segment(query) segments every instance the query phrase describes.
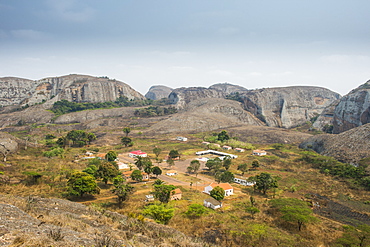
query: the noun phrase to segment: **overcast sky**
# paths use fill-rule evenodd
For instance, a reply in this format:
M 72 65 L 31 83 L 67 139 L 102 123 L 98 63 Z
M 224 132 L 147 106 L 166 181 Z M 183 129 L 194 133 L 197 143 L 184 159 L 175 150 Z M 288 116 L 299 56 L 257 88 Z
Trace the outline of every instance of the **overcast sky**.
M 343 95 L 370 79 L 370 0 L 364 0 L 259 0 L 251 1 L 245 0 L 88 0 L 0 0 L 0 77 L 13 76 L 36 80 L 46 77 L 70 74 L 86 74 L 96 76 L 107 76 L 124 82 L 145 95 L 151 85 L 165 85 L 173 88 L 195 86 L 207 87 L 215 83 L 226 82 L 243 86 L 249 89 L 293 85 L 310 85 L 326 87 Z

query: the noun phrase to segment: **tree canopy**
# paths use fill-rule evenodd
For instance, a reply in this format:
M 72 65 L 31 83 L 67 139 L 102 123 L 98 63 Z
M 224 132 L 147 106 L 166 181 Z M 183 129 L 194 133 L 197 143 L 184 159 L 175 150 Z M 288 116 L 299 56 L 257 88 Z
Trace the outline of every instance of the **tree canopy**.
M 67 190 L 70 196 L 71 195 L 76 195 L 81 197 L 85 194 L 99 194 L 100 190 L 100 189 L 97 184 L 94 177 L 84 172 L 76 171 L 71 174 L 71 175 L 67 183 Z
M 153 218 L 157 223 L 164 224 L 168 224 L 168 223 L 174 215 L 174 209 L 164 204 L 152 204 L 154 205 L 150 205 L 144 208 L 143 213 L 144 214 L 149 216 Z
M 276 188 L 278 187 L 276 178 L 272 177 L 272 175 L 268 173 L 262 173 L 260 174 L 255 176 L 255 180 L 256 184 L 255 183 L 255 188 L 264 194 L 266 194 L 267 190 L 271 189 L 272 188 Z
M 95 175 L 96 178 L 101 178 L 106 185 L 108 182 L 109 181 L 113 181 L 113 178 L 117 176 L 119 173 L 119 171 L 117 165 L 107 161 L 104 161 L 100 163 L 96 172 Z
M 218 201 L 220 201 L 224 199 L 225 193 L 224 189 L 218 186 L 217 186 L 212 190 L 210 192 L 210 196 L 217 200 Z
M 171 192 L 176 188 L 174 185 L 168 185 L 162 184 L 160 185 L 154 184 L 154 197 L 156 198 L 163 203 L 168 203 L 170 199 L 171 196 Z

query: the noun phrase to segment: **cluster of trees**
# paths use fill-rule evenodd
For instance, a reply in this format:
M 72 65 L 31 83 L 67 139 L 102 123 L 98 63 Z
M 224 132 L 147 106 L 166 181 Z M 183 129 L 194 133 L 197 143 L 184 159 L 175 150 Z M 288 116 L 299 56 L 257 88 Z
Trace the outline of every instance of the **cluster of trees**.
M 134 106 L 143 106 L 148 105 L 152 102 L 149 100 L 129 100 L 127 97 L 121 96 L 117 99 L 118 100 L 112 101 L 93 103 L 78 103 L 72 102 L 65 100 L 58 101 L 54 103 L 52 108 L 51 109 L 56 115 L 60 115 L 72 112 L 81 111 L 90 109 L 105 108 L 123 107 Z
M 211 134 L 213 135 L 205 137 L 204 140 L 210 142 L 215 143 L 228 145 L 234 148 L 254 149 L 254 147 L 252 144 L 244 142 L 237 140 L 237 137 L 232 137 L 224 130 L 220 131 L 222 132 L 216 133 L 217 132 Z
M 338 161 L 331 157 L 320 156 L 313 152 L 307 151 L 303 155 L 300 159 L 301 161 L 305 161 L 311 164 L 316 168 L 320 169 L 321 172 L 335 176 L 343 178 L 349 179 L 349 181 L 354 180 L 356 184 L 360 184 L 370 190 L 370 175 L 367 171 L 369 164 L 366 162 L 360 162 L 360 164 L 356 166 L 354 165 L 342 163 Z
M 58 138 L 57 142 L 56 143 L 61 147 L 65 147 L 69 144 L 72 143 L 72 146 L 77 147 L 81 147 L 91 143 L 91 141 L 96 140 L 96 135 L 93 133 L 88 132 L 81 130 L 73 130 L 69 132 L 68 132 L 66 136 Z
M 222 160 L 219 158 L 211 159 L 206 162 L 205 166 L 207 167 L 211 174 L 215 176 L 215 180 L 218 182 L 225 182 L 223 183 L 229 182 L 229 183 L 234 181 L 234 174 L 227 170 L 230 168 L 230 167 L 232 163 L 232 159 L 230 157 L 226 157 Z
M 154 106 L 150 106 L 146 108 L 136 109 L 134 113 L 135 116 L 144 117 L 148 117 L 161 116 L 168 115 L 172 114 L 177 113 L 177 109 L 173 107 L 164 107 Z

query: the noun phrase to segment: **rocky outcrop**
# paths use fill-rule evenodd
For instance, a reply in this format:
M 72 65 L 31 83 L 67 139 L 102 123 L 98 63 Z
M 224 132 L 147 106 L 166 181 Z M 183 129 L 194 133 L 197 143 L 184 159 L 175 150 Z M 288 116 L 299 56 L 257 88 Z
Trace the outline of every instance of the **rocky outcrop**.
M 168 98 L 169 94 L 171 93 L 173 89 L 169 87 L 161 85 L 157 85 L 150 87 L 149 91 L 145 94 L 145 97 L 152 100 L 158 100 L 164 98 Z
M 175 104 L 176 108 L 179 109 L 183 109 L 187 106 L 186 105 L 193 101 L 204 98 L 223 98 L 226 94 L 223 92 L 219 90 L 215 89 L 211 89 L 200 87 L 192 87 L 186 88 L 182 87 L 184 88 L 179 88 L 172 91 L 170 95 L 168 97 L 170 101 L 171 104 Z
M 0 78 L 0 103 L 2 106 L 15 105 L 32 105 L 50 100 L 51 99 L 55 98 L 54 101 L 65 99 L 66 100 L 76 102 L 90 102 L 94 103 L 99 102 L 113 101 L 122 96 L 126 97 L 129 99 L 145 99 L 142 95 L 123 82 L 109 79 L 105 77 L 103 78 L 84 75 L 67 75 L 67 76 L 47 78 L 35 81 L 12 77 L 8 77 Z
M 295 87 L 270 88 L 251 90 L 242 94 L 245 109 L 249 111 L 266 122 L 268 126 L 288 128 L 294 127 L 302 124 L 314 117 L 318 115 L 328 106 L 334 101 L 338 99 L 340 95 L 325 88 L 315 87 L 297 86 Z
M 335 108 L 334 112 L 334 116 L 333 125 L 334 126 L 333 133 L 340 133 L 355 127 L 363 125 L 370 122 L 370 81 L 369 81 L 362 85 L 358 88 L 353 90 L 348 94 L 343 97 Z
M 16 138 L 9 134 L 0 132 L 0 154 L 2 157 L 4 162 L 5 162 L 8 154 L 16 152 L 18 150 L 18 146 L 19 146 L 17 141 Z
M 222 128 L 229 128 L 234 126 L 249 125 L 255 125 L 260 126 L 265 124 L 263 123 L 250 113 L 244 110 L 239 102 L 224 99 L 210 98 L 204 98 L 202 99 L 194 100 L 186 106 L 181 113 L 175 114 L 169 118 L 153 125 L 148 131 L 148 133 L 179 133 L 184 132 L 207 131 L 216 130 Z
M 340 161 L 350 163 L 358 163 L 362 159 L 370 157 L 370 123 L 368 124 L 354 128 L 337 135 L 331 134 L 316 135 L 306 140 L 302 143 L 300 145 L 301 148 L 309 148 L 314 150 L 322 155 L 331 156 L 335 158 Z
M 245 88 L 240 86 L 227 83 L 217 83 L 219 84 L 215 84 L 209 87 L 209 89 L 213 89 L 221 91 L 227 95 L 230 94 L 238 92 L 240 93 L 245 91 L 249 91 Z
M 323 130 L 325 126 L 332 126 L 333 124 L 335 108 L 336 108 L 340 101 L 341 100 L 336 100 L 322 111 L 322 112 L 317 118 L 313 124 L 314 129 Z

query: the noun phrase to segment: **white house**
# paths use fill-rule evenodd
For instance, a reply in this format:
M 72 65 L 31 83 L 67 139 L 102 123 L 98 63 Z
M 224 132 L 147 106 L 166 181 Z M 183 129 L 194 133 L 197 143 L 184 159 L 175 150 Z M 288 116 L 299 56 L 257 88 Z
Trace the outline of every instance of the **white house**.
M 240 185 L 249 186 L 254 186 L 255 184 L 255 182 L 250 182 L 248 181 L 244 178 L 240 178 L 234 177 L 234 182 L 240 184 Z
M 196 152 L 196 155 L 204 155 L 211 154 L 220 156 L 220 159 L 224 159 L 222 158 L 228 156 L 233 159 L 234 159 L 238 157 L 239 156 L 227 153 L 221 152 L 214 150 L 206 150 L 204 151 L 200 151 Z
M 265 150 L 253 150 L 253 155 L 262 156 L 266 155 L 267 154 Z
M 223 188 L 225 192 L 225 196 L 229 196 L 233 194 L 233 187 L 228 183 L 216 183 L 214 182 L 209 185 L 205 187 L 203 192 L 207 194 L 211 194 L 210 193 L 216 186 Z
M 147 157 L 147 153 L 143 152 L 140 150 L 135 150 L 137 151 L 133 151 L 129 153 L 129 157 L 133 158 L 140 157 L 138 156 L 143 157 Z
M 235 151 L 240 152 L 245 152 L 245 149 L 241 148 L 235 148 Z
M 231 150 L 233 148 L 230 146 L 225 145 L 221 147 L 226 150 Z
M 189 139 L 185 137 L 178 136 L 177 138 L 176 136 L 176 140 L 182 141 L 186 141 Z
M 169 176 L 173 176 L 177 175 L 177 171 L 175 170 L 170 170 L 166 172 L 166 175 Z
M 206 199 L 205 198 L 203 205 L 206 207 L 214 209 L 220 208 L 222 207 L 222 203 L 211 197 Z

